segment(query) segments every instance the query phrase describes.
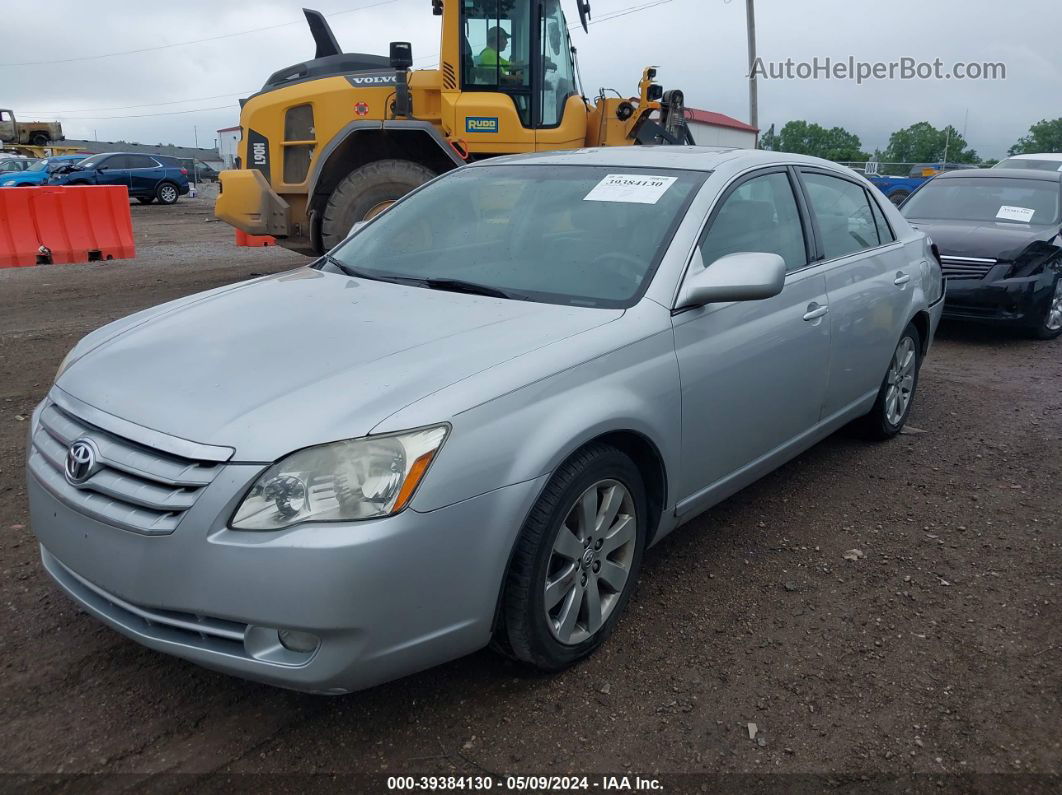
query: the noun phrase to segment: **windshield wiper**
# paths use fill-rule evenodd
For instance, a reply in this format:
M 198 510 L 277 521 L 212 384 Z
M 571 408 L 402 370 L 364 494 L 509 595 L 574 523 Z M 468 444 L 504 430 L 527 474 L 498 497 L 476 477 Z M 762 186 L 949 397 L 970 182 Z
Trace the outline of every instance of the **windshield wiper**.
M 444 278 L 427 278 L 420 281 L 425 286 L 431 289 L 509 299 L 519 299 L 523 297 L 512 292 L 485 285 L 458 279 Z
M 381 273 L 362 270 L 347 264 L 330 254 L 324 254 L 325 261 L 337 268 L 346 275 L 356 278 L 403 284 L 412 284 L 416 285 L 421 284 L 423 280 L 389 275 Z

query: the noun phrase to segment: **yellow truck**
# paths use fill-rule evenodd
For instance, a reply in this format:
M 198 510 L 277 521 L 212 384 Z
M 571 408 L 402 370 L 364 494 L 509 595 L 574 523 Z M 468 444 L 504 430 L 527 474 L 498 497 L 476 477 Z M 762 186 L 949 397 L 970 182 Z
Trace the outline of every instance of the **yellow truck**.
M 0 144 L 19 145 L 25 145 L 41 148 L 46 147 L 50 142 L 64 140 L 61 124 L 56 121 L 51 122 L 39 121 L 23 122 L 17 121 L 13 111 L 9 109 L 0 109 Z
M 241 102 L 241 135 L 235 168 L 220 173 L 221 190 L 215 208 L 217 217 L 252 235 L 274 235 L 282 246 L 314 256 L 341 242 L 356 222 L 366 220 L 432 177 L 473 160 L 499 155 L 597 146 L 693 143 L 685 121 L 682 91 L 663 91 L 652 66 L 643 70 L 636 97 L 606 96 L 603 89 L 592 104 L 582 93 L 568 25 L 559 0 L 430 0 L 434 15 L 441 17 L 440 62 L 436 69 L 414 70 L 410 44 L 393 41 L 388 57 L 343 52 L 322 14 L 304 11 L 316 45 L 315 58 L 273 73 L 260 91 Z M 579 15 L 585 31 L 590 13 L 588 0 L 577 0 Z

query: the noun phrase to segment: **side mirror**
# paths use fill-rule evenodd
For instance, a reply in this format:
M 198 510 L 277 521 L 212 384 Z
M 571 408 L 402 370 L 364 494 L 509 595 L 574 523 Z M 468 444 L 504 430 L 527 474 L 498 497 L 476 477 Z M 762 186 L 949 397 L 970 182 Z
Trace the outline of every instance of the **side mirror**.
M 708 267 L 687 276 L 682 288 L 676 308 L 694 307 L 716 302 L 757 300 L 777 296 L 783 289 L 786 272 L 784 260 L 778 254 L 759 252 L 739 252 L 719 258 Z

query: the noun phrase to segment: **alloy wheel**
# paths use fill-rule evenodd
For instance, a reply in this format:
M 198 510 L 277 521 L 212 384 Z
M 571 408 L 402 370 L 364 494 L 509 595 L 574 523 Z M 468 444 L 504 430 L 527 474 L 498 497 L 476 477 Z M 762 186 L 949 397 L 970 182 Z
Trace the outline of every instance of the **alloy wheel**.
M 1046 328 L 1051 331 L 1056 331 L 1062 328 L 1062 277 L 1056 281 L 1054 294 L 1048 308 L 1045 323 Z
M 886 392 L 884 404 L 886 420 L 895 427 L 901 423 L 912 397 L 917 359 L 914 340 L 908 336 L 904 336 L 900 341 L 892 359 L 887 376 L 888 388 Z
M 634 559 L 637 536 L 637 519 L 633 497 L 627 488 L 617 480 L 607 479 L 596 483 L 584 491 L 572 506 L 558 529 L 549 559 L 544 586 L 544 602 L 547 624 L 554 638 L 562 644 L 573 645 L 583 642 L 599 631 L 617 605 L 628 581 Z
M 161 197 L 164 202 L 169 203 L 175 200 L 176 196 L 176 189 L 167 185 L 168 186 L 163 186 L 160 192 Z

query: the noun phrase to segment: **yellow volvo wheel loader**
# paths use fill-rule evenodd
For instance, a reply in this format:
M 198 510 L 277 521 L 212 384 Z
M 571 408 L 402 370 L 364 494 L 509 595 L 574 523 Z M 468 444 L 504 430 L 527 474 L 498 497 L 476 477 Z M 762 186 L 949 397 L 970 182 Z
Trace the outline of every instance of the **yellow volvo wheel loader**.
M 343 52 L 320 12 L 304 10 L 316 47 L 315 58 L 274 73 L 259 92 L 241 102 L 241 138 L 235 169 L 220 172 L 221 191 L 215 209 L 217 217 L 250 234 L 275 236 L 281 246 L 310 255 L 320 254 L 346 237 L 355 222 L 369 218 L 431 177 L 474 160 L 497 155 L 598 146 L 693 143 L 685 122 L 682 92 L 662 90 L 652 66 L 643 71 L 637 98 L 605 97 L 603 89 L 591 105 L 578 84 L 575 52 L 559 0 L 431 0 L 434 14 L 441 17 L 440 67 L 414 71 L 410 44 L 392 42 L 389 57 Z M 584 31 L 590 16 L 589 0 L 576 0 Z

